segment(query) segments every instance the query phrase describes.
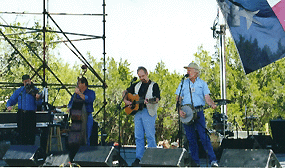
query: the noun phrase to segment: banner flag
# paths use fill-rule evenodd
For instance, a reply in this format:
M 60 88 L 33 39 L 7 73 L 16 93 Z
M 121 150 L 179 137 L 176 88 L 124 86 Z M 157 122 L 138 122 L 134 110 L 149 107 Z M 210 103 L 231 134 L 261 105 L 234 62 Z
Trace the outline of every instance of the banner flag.
M 246 74 L 250 73 L 263 67 L 284 57 L 285 55 L 285 33 L 278 19 L 270 6 L 266 0 L 217 0 L 219 6 L 229 27 L 231 34 L 233 38 L 243 65 L 244 70 Z

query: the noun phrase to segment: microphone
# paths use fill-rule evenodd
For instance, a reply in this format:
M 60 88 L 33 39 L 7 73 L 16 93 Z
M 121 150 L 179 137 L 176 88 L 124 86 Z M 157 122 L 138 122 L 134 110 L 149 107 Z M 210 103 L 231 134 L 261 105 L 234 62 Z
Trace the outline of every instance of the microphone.
M 88 68 L 87 65 L 83 65 L 82 64 L 81 69 L 85 69 L 84 70 Z
M 189 77 L 189 74 L 186 74 L 182 77 L 185 78 Z
M 132 85 L 134 81 L 135 82 L 137 79 L 137 77 L 134 77 L 131 82 L 130 84 Z

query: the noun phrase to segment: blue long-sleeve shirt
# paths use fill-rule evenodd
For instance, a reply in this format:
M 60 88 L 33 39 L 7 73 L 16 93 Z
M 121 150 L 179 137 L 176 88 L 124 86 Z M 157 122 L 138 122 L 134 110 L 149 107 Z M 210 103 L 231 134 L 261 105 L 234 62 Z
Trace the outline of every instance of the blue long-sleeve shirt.
M 84 100 L 86 108 L 86 111 L 89 113 L 94 112 L 93 103 L 96 97 L 96 95 L 94 91 L 87 88 L 83 93 L 85 96 L 85 100 Z M 78 99 L 81 99 L 82 100 L 80 96 L 78 94 L 73 94 L 70 101 L 69 102 L 68 107 L 70 108 L 72 107 L 72 103 L 75 95 L 76 95 L 77 100 Z
M 18 103 L 18 109 L 26 110 L 30 110 L 35 111 L 37 110 L 37 105 L 41 105 L 42 104 L 42 100 L 40 99 L 37 101 L 35 97 L 32 95 L 27 93 L 25 87 L 23 86 L 21 87 L 15 91 L 7 102 L 6 107 L 13 106 Z M 36 89 L 38 90 L 37 87 Z

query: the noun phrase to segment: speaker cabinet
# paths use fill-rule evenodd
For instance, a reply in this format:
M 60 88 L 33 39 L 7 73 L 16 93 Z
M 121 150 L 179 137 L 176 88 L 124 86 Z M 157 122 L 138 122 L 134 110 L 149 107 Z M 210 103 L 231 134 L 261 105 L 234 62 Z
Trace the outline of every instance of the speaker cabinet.
M 153 167 L 163 167 L 167 166 L 171 167 L 190 166 L 191 164 L 190 157 L 188 153 L 185 148 L 170 149 L 156 148 L 147 148 L 145 151 L 140 163 L 141 166 Z
M 29 166 L 37 166 L 41 164 L 39 160 L 43 160 L 44 156 L 44 152 L 37 146 L 31 145 L 11 145 L 10 147 L 5 154 L 2 159 L 10 166 L 16 167 Z
M 0 160 L 1 160 L 10 147 L 10 145 L 11 145 L 9 141 L 0 141 Z
M 221 146 L 222 149 L 252 149 L 254 145 L 254 139 L 228 139 L 224 138 L 222 141 Z
M 283 153 L 285 152 L 285 140 L 284 142 L 285 136 L 285 120 L 279 119 L 275 119 L 277 120 L 271 120 L 270 123 L 272 134 L 273 140 L 276 144 L 277 148 L 274 152 Z
M 273 141 L 271 137 L 272 136 L 266 135 L 251 135 L 253 136 L 249 136 L 248 139 L 254 139 L 255 142 L 254 143 L 253 149 L 272 149 L 274 145 Z
M 112 146 L 81 146 L 78 151 L 75 155 L 73 162 L 78 164 L 81 166 L 113 166 L 113 162 L 117 160 L 118 160 L 118 151 Z
M 220 160 L 220 164 L 218 164 L 222 167 L 281 167 L 280 163 L 271 149 L 224 149 Z
M 69 161 L 70 163 L 70 160 L 69 153 L 65 152 L 57 152 L 59 153 L 54 153 L 50 155 L 46 158 L 45 163 L 42 165 L 45 167 L 61 167 L 70 166 Z

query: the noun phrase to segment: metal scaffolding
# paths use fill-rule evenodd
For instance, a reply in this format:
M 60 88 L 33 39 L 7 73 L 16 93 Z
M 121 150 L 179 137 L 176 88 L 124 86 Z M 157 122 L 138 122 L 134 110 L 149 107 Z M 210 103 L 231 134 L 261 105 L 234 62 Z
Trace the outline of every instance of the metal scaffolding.
M 48 86 L 61 86 L 61 88 L 66 90 L 70 95 L 72 95 L 68 88 L 75 87 L 75 84 L 66 84 L 62 82 L 47 64 L 46 55 L 47 48 L 46 43 L 46 33 L 48 32 L 62 34 L 66 40 L 58 41 L 53 41 L 57 43 L 63 42 L 74 55 L 82 62 L 84 67 L 90 71 L 100 81 L 101 85 L 89 85 L 89 87 L 99 87 L 103 89 L 103 105 L 96 114 L 103 110 L 103 123 L 101 131 L 101 138 L 101 142 L 105 144 L 106 135 L 102 134 L 105 132 L 106 112 L 105 106 L 107 105 L 106 98 L 106 90 L 107 86 L 106 81 L 106 62 L 105 55 L 106 57 L 105 42 L 106 37 L 105 35 L 106 11 L 105 9 L 106 5 L 105 0 L 103 0 L 103 10 L 102 14 L 90 14 L 86 13 L 82 14 L 66 13 L 49 13 L 47 10 L 48 0 L 43 0 L 43 13 L 13 12 L 0 12 L 0 14 L 9 14 L 13 15 L 17 14 L 26 15 L 43 15 L 43 22 L 42 29 L 36 29 L 32 28 L 0 24 L 0 27 L 16 29 L 21 29 L 30 30 L 22 34 L 28 33 L 32 33 L 39 32 L 43 34 L 43 53 L 42 57 L 38 55 L 28 43 L 24 40 L 20 38 L 20 39 L 25 45 L 32 54 L 34 56 L 42 63 L 41 66 L 36 69 L 30 63 L 21 52 L 20 52 L 12 41 L 15 40 L 8 37 L 11 35 L 19 35 L 23 33 L 5 34 L 0 29 L 0 33 L 4 38 L 10 45 L 19 56 L 26 62 L 29 67 L 34 73 L 31 77 L 32 79 L 36 76 L 41 79 L 41 84 L 34 84 L 37 85 L 42 85 L 44 89 Z M 99 16 L 103 18 L 103 34 L 100 36 L 78 33 L 67 32 L 63 31 L 52 16 L 55 15 L 61 15 L 65 16 L 69 15 L 74 16 Z M 73 41 L 91 40 L 94 39 L 103 39 L 103 78 L 97 73 L 82 54 L 73 43 Z M 4 82 L 0 82 L 0 87 L 5 88 L 18 87 L 22 85 L 22 83 Z M 46 69 L 50 72 L 57 81 L 59 83 L 47 83 L 46 76 Z M 47 29 L 47 24 L 50 19 L 59 31 Z M 67 35 L 76 35 L 84 37 L 84 38 L 70 40 Z M 43 70 L 43 74 L 38 74 L 41 69 Z M 46 98 L 43 102 L 47 104 L 49 102 L 45 102 Z M 71 45 L 70 48 L 67 44 Z

